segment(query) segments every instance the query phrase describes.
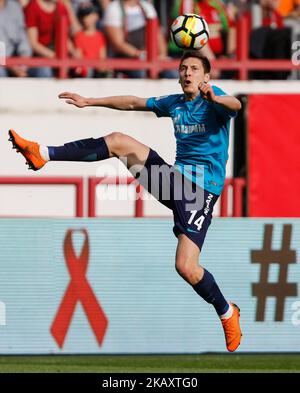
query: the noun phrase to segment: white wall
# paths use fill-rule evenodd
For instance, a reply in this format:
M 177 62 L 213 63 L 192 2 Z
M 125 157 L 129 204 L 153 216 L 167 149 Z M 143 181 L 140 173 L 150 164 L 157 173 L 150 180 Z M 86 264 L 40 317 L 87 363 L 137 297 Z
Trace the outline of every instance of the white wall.
M 59 145 L 68 141 L 91 137 L 98 137 L 114 131 L 121 131 L 130 135 L 156 150 L 168 162 L 173 163 L 175 154 L 175 140 L 170 119 L 157 119 L 154 114 L 145 112 L 122 112 L 101 108 L 88 108 L 80 109 L 68 105 L 56 97 L 61 91 L 73 91 L 85 96 L 94 97 L 129 94 L 147 97 L 176 93 L 180 92 L 180 85 L 173 80 L 129 80 L 109 79 L 56 81 L 58 80 L 16 79 L 0 79 L 1 142 L 0 147 L 1 164 L 0 169 L 0 176 L 94 176 L 102 174 L 101 170 L 104 164 L 107 175 L 108 162 L 100 163 L 51 163 L 38 173 L 28 171 L 23 159 L 15 154 L 7 140 L 7 129 L 13 128 L 25 137 L 46 145 Z M 0 214 L 12 215 L 15 213 L 23 215 L 29 214 L 67 216 L 72 215 L 74 209 L 72 188 L 68 187 L 66 195 L 60 188 L 39 187 L 8 187 L 0 186 Z M 230 94 L 247 93 L 300 93 L 300 82 L 291 81 L 277 82 L 245 82 L 219 81 L 215 83 Z M 112 214 L 130 214 L 131 203 L 101 202 L 101 213 Z M 146 214 L 155 215 L 168 214 L 167 209 L 155 202 L 146 202 Z M 112 166 L 111 173 L 115 173 L 117 167 L 120 168 L 120 175 L 126 175 L 127 170 L 119 165 L 115 158 L 108 163 Z M 232 149 L 227 167 L 227 176 L 230 177 L 232 173 Z

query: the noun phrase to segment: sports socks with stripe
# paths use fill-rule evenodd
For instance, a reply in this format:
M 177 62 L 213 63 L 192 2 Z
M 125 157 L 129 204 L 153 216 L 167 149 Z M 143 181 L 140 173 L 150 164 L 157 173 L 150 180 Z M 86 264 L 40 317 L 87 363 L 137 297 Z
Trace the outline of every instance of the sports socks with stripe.
M 102 137 L 95 139 L 91 138 L 80 140 L 75 141 L 67 143 L 62 146 L 48 146 L 48 154 L 51 161 L 78 161 L 89 162 L 103 160 L 109 158 L 109 151 L 106 143 L 104 137 Z M 45 153 L 40 149 L 42 156 L 45 156 Z
M 193 288 L 197 293 L 199 295 L 208 303 L 213 305 L 218 315 L 222 318 L 229 318 L 232 313 L 230 304 L 226 300 L 220 290 L 212 274 L 204 268 L 204 274 L 200 282 L 193 286 Z

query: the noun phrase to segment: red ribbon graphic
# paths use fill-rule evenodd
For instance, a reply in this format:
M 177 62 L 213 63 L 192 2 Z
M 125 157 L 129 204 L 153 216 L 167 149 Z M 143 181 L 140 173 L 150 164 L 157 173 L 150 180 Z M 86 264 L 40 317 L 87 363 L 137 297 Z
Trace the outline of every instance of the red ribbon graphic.
M 99 304 L 85 275 L 87 270 L 89 255 L 89 240 L 87 231 L 84 228 L 76 231 L 83 233 L 85 237 L 84 244 L 81 251 L 81 255 L 77 257 L 74 251 L 72 240 L 72 234 L 75 230 L 68 230 L 65 237 L 64 244 L 64 253 L 66 262 L 71 278 L 71 279 L 50 330 L 52 335 L 56 341 L 60 348 L 62 348 L 76 307 L 77 302 L 81 302 L 86 315 L 99 345 L 101 345 L 103 341 L 108 324 L 108 320 L 104 312 Z

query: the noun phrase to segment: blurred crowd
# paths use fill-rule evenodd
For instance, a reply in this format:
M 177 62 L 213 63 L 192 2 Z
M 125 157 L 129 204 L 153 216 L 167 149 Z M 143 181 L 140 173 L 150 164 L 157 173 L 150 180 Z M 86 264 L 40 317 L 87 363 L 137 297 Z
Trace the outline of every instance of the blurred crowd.
M 68 53 L 70 57 L 100 60 L 108 57 L 142 59 L 146 58 L 146 28 L 147 20 L 159 17 L 160 25 L 157 41 L 160 59 L 179 58 L 183 52 L 170 40 L 169 26 L 178 15 L 185 13 L 195 13 L 203 16 L 208 23 L 210 32 L 210 42 L 201 50 L 209 59 L 222 58 L 234 58 L 236 54 L 237 23 L 242 13 L 247 16 L 252 31 L 249 38 L 250 50 L 249 57 L 257 59 L 290 59 L 292 42 L 300 39 L 300 0 L 162 0 L 158 1 L 142 0 L 0 0 L 0 41 L 7 57 L 15 56 L 56 58 L 56 48 L 57 20 L 64 14 L 68 25 Z M 145 78 L 146 74 L 144 70 L 109 70 L 100 66 L 94 69 L 80 67 L 70 70 L 70 77 L 95 77 Z M 28 68 L 23 66 L 9 67 L 0 66 L 0 76 L 30 77 L 55 77 L 55 70 L 49 67 Z M 272 79 L 285 79 L 291 77 L 291 72 L 260 71 L 251 73 L 251 78 Z M 235 78 L 235 72 L 219 72 L 215 71 L 212 78 Z M 169 70 L 161 73 L 160 78 L 177 78 L 177 70 Z

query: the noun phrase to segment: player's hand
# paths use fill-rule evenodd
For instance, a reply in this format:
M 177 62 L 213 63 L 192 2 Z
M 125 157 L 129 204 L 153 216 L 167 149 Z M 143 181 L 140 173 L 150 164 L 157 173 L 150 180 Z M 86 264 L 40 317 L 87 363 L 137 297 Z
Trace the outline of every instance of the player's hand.
M 66 99 L 65 103 L 70 104 L 77 106 L 78 108 L 82 108 L 88 105 L 88 101 L 87 98 L 81 96 L 75 93 L 65 92 L 61 93 L 57 96 L 61 99 Z
M 215 102 L 216 98 L 216 96 L 212 88 L 212 86 L 207 83 L 203 82 L 202 82 L 199 87 L 199 91 L 200 91 L 202 97 L 210 102 Z

